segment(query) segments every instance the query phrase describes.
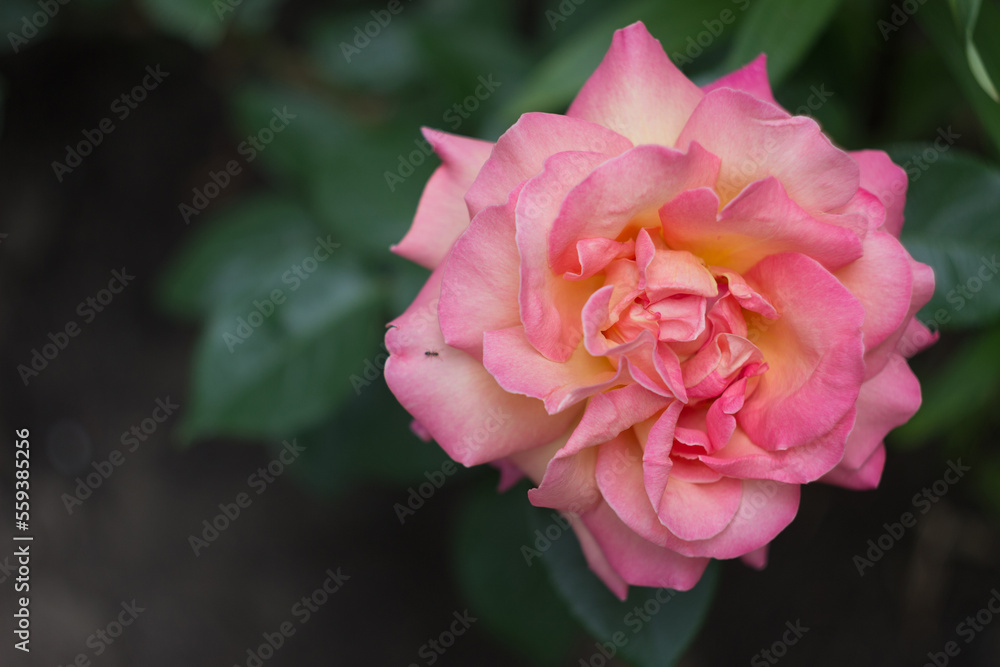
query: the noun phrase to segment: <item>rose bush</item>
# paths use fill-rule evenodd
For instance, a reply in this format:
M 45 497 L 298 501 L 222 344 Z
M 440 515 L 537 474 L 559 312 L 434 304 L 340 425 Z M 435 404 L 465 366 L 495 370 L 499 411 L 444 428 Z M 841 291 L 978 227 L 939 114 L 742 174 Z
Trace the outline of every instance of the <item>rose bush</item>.
M 920 405 L 920 387 L 899 350 L 923 328 L 913 315 L 933 294 L 934 275 L 899 244 L 906 176 L 882 151 L 845 152 L 832 145 L 812 118 L 791 116 L 773 100 L 763 57 L 701 89 L 677 70 L 641 22 L 616 32 L 609 52 L 564 115 L 527 113 L 494 144 L 426 129 L 423 133 L 444 162 L 428 181 L 410 230 L 393 251 L 434 271 L 410 308 L 388 326 L 386 380 L 421 435 L 435 440 L 465 466 L 491 462 L 502 468 L 504 484 L 526 474 L 538 486 L 529 492 L 530 502 L 568 514 L 591 567 L 620 598 L 629 584 L 689 589 L 697 582 L 710 558 L 740 558 L 762 568 L 768 543 L 795 518 L 801 484 L 820 480 L 852 488 L 876 487 L 885 461 L 884 435 L 910 418 Z

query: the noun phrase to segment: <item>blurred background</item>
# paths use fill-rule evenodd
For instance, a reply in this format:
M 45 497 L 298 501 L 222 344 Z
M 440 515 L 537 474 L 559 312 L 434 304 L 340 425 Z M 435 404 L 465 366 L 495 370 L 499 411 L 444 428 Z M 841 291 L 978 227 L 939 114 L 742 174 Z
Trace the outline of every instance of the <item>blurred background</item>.
M 2 0 L 0 10 L 0 422 L 5 439 L 0 458 L 0 665 L 527 665 L 680 664 L 686 667 L 741 665 L 1000 665 L 1000 622 L 987 605 L 1000 587 L 1000 452 L 996 437 L 1000 394 L 1000 170 L 1000 111 L 994 82 L 1000 70 L 1000 4 L 951 0 L 661 0 L 657 2 L 413 0 Z M 523 484 L 499 496 L 495 469 L 455 470 L 437 446 L 417 439 L 382 379 L 384 325 L 410 304 L 427 272 L 387 252 L 404 234 L 436 160 L 419 135 L 423 125 L 494 141 L 525 110 L 562 112 L 603 55 L 614 30 L 641 19 L 685 73 L 703 84 L 767 51 L 776 98 L 793 113 L 810 113 L 843 148 L 886 147 L 911 177 L 903 244 L 937 271 L 937 296 L 919 315 L 943 336 L 912 362 L 924 389 L 924 407 L 911 423 L 891 435 L 885 475 L 878 491 L 855 492 L 816 484 L 804 489 L 799 517 L 772 545 L 770 565 L 761 573 L 734 562 L 719 563 L 682 605 L 637 589 L 620 607 L 582 571 L 574 539 L 547 514 L 529 509 Z M 30 431 L 31 653 L 15 651 L 14 454 L 19 429 Z M 631 639 L 612 659 L 598 646 L 620 629 Z M 656 611 L 635 630 L 627 614 L 641 604 Z M 896 528 L 907 511 L 916 525 Z

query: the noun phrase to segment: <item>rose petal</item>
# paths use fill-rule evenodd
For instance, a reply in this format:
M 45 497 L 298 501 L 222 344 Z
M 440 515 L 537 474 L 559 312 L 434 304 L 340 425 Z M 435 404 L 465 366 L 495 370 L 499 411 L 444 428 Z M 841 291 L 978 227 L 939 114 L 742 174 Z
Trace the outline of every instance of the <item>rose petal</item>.
M 610 48 L 598 68 L 585 84 L 567 112 L 569 116 L 583 118 L 605 126 L 629 138 L 636 144 L 657 144 L 671 147 L 702 96 L 702 92 L 667 57 L 659 41 L 652 37 L 640 21 L 615 32 Z
M 433 174 L 424 189 L 411 227 L 402 240 L 390 248 L 393 252 L 427 268 L 434 269 L 444 259 L 454 242 L 470 223 L 470 217 L 464 198 L 493 148 L 492 143 L 450 134 L 428 128 L 422 128 L 423 135 L 442 159 L 442 164 Z
M 877 488 L 885 464 L 886 452 L 884 445 L 880 443 L 859 469 L 839 468 L 832 471 L 821 481 L 854 490 L 867 490 Z
M 386 335 L 386 346 L 391 355 L 385 366 L 386 382 L 403 407 L 416 418 L 453 459 L 468 466 L 491 461 L 550 442 L 564 433 L 580 412 L 571 410 L 557 416 L 548 416 L 541 401 L 509 393 L 503 390 L 477 359 L 459 350 L 446 346 L 436 319 L 442 271 L 440 266 L 432 275 L 409 309 L 391 323 Z
M 884 230 L 898 238 L 903 224 L 903 214 L 908 183 L 907 175 L 903 169 L 894 163 L 885 152 L 873 150 L 852 151 L 850 154 L 860 168 L 860 187 L 875 195 L 882 202 L 886 209 Z
M 568 193 L 551 227 L 548 260 L 554 271 L 561 273 L 579 270 L 574 250 L 577 239 L 599 237 L 617 239 L 627 228 L 635 229 L 643 225 L 658 226 L 657 209 L 685 190 L 714 185 L 719 171 L 719 161 L 695 143 L 686 153 L 655 145 L 638 146 L 604 162 Z
M 861 327 L 864 321 L 864 309 L 858 300 L 833 276 L 815 261 L 800 254 L 783 254 L 765 258 L 746 274 L 747 282 L 778 305 L 781 318 L 747 325 L 761 332 L 755 341 L 769 367 L 737 416 L 738 422 L 756 444 L 768 450 L 785 449 L 807 443 L 830 431 L 855 404 L 865 372 Z
M 660 503 L 657 512 L 661 522 L 674 534 L 684 540 L 704 540 L 719 534 L 730 522 L 741 504 L 742 492 L 742 481 L 725 476 L 715 482 L 703 483 L 684 482 L 675 475 L 671 475 Z
M 611 567 L 629 584 L 673 589 L 681 591 L 689 590 L 697 584 L 709 562 L 709 558 L 689 558 L 651 543 L 627 527 L 604 502 L 580 518 L 593 536 Z
M 833 146 L 813 119 L 802 116 L 791 116 L 776 106 L 759 100 L 746 93 L 726 88 L 721 88 L 706 94 L 692 114 L 677 142 L 677 149 L 686 150 L 694 140 L 722 160 L 717 190 L 723 202 L 729 202 L 750 183 L 772 176 L 779 180 L 793 201 L 807 211 L 826 211 L 843 206 L 854 196 L 859 184 L 859 168 L 850 156 Z
M 737 428 L 731 433 L 726 446 L 713 454 L 699 457 L 705 465 L 723 474 L 740 478 L 768 479 L 791 484 L 803 484 L 817 480 L 837 466 L 843 457 L 848 436 L 854 425 L 856 411 L 853 407 L 830 432 L 806 444 L 785 450 L 769 451 L 755 445 L 742 429 Z
M 491 154 L 465 195 L 469 215 L 474 216 L 485 207 L 505 203 L 511 190 L 541 171 L 547 159 L 558 153 L 568 151 L 597 153 L 607 157 L 617 155 L 633 147 L 628 139 L 600 125 L 582 119 L 553 114 L 532 112 L 525 114 L 499 138 Z
M 767 102 L 776 106 L 780 106 L 774 99 L 766 69 L 766 54 L 760 54 L 757 58 L 741 68 L 723 76 L 714 82 L 701 88 L 706 94 L 720 88 L 730 88 L 745 92 L 760 100 Z
M 855 488 L 862 479 L 854 474 L 861 470 L 880 446 L 883 440 L 891 430 L 907 422 L 919 409 L 921 402 L 921 391 L 919 382 L 902 356 L 896 354 L 880 373 L 862 385 L 857 404 L 858 411 L 854 428 L 847 440 L 845 454 L 839 465 L 823 481 L 846 479 L 850 480 L 850 488 Z M 877 485 L 879 479 L 870 477 L 875 471 L 871 468 L 864 477 L 873 483 L 870 489 Z
M 876 231 L 865 237 L 863 256 L 837 271 L 835 275 L 861 302 L 865 310 L 865 319 L 862 329 L 866 351 L 876 347 L 902 326 L 908 311 L 913 284 L 913 279 L 910 269 L 910 256 L 900 243 L 892 236 L 884 232 Z
M 862 240 L 850 229 L 818 221 L 792 200 L 776 178 L 767 177 L 749 185 L 717 214 L 718 204 L 713 209 L 711 198 L 703 191 L 688 191 L 660 209 L 664 238 L 671 248 L 688 250 L 708 263 L 742 273 L 767 256 L 787 252 L 798 252 L 812 257 L 828 268 L 838 268 L 862 256 Z
M 544 170 L 526 183 L 519 197 L 516 210 L 516 239 L 521 258 L 519 294 L 520 316 L 527 338 L 537 350 L 553 361 L 566 361 L 573 353 L 583 334 L 579 324 L 580 314 L 590 294 L 600 286 L 601 279 L 598 275 L 588 280 L 566 281 L 551 270 L 547 257 L 548 234 L 565 193 L 606 159 L 602 154 L 565 152 L 553 156 L 546 161 Z
M 514 210 L 519 191 L 516 187 L 506 205 L 486 207 L 477 215 L 456 242 L 444 267 L 439 310 L 440 323 L 446 344 L 467 352 L 478 359 L 482 359 L 482 339 L 485 331 L 511 327 L 519 324 L 518 279 L 520 268 L 520 259 L 515 238 Z
M 620 381 L 624 368 L 616 369 L 607 359 L 591 357 L 581 345 L 567 362 L 554 362 L 541 355 L 528 341 L 522 326 L 505 329 L 485 333 L 483 363 L 486 369 L 506 391 L 542 399 L 546 409 L 553 414 L 563 411 L 582 400 L 610 388 Z

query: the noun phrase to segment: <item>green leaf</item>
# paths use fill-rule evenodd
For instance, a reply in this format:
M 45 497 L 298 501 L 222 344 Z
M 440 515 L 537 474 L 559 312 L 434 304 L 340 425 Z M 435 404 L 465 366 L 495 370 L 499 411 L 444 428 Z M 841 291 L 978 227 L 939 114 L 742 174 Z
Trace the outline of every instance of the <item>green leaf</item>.
M 322 262 L 303 280 L 294 272 L 236 309 L 217 310 L 203 333 L 195 351 L 190 407 L 180 430 L 184 439 L 217 435 L 282 438 L 317 425 L 330 416 L 353 391 L 350 376 L 358 359 L 374 354 L 381 331 L 381 295 L 372 281 L 339 255 Z M 304 270 L 308 263 L 302 261 L 312 249 L 304 247 L 295 264 Z M 274 290 L 280 291 L 280 299 L 272 301 Z
M 206 318 L 214 311 L 237 312 L 258 296 L 265 295 L 274 287 L 280 287 L 281 277 L 316 246 L 320 238 L 328 242 L 337 242 L 313 222 L 304 211 L 290 200 L 272 195 L 262 195 L 241 201 L 210 218 L 206 214 L 190 219 L 196 228 L 183 250 L 177 254 L 158 282 L 158 298 L 163 307 L 176 316 Z
M 977 48 L 974 39 L 974 34 L 981 7 L 981 0 L 949 0 L 950 5 L 956 21 L 964 35 L 966 56 L 969 67 L 976 81 L 985 92 L 995 101 L 1000 102 L 1000 97 Z
M 994 330 L 979 335 L 961 345 L 949 358 L 947 364 L 930 378 L 925 378 L 922 383 L 923 399 L 921 408 L 911 420 L 893 432 L 893 441 L 909 447 L 918 446 L 938 438 L 968 443 L 968 429 L 976 429 L 990 413 L 1000 393 L 1000 330 Z
M 164 31 L 186 40 L 196 47 L 207 48 L 214 46 L 220 41 L 231 24 L 259 31 L 269 25 L 277 5 L 282 0 L 139 0 L 139 7 Z
M 364 26 L 374 20 L 369 13 L 332 14 L 308 25 L 310 53 L 320 72 L 336 83 L 367 86 L 379 91 L 394 91 L 418 78 L 425 69 L 425 56 L 420 50 L 413 22 L 400 18 L 395 19 L 373 39 L 364 34 Z
M 936 283 L 935 295 L 920 313 L 921 319 L 941 328 L 966 328 L 985 324 L 1000 316 L 1000 279 L 997 275 L 996 263 L 1000 257 L 1000 227 L 997 216 L 1000 209 L 1000 170 L 954 148 L 942 141 L 948 152 L 942 152 L 932 144 L 901 145 L 889 151 L 894 160 L 906 170 L 910 180 L 901 241 L 916 259 L 934 268 Z
M 557 588 L 575 615 L 599 642 L 610 642 L 619 646 L 621 655 L 642 667 L 668 667 L 675 664 L 698 632 L 710 608 L 717 582 L 717 565 L 712 562 L 695 588 L 687 592 L 637 587 L 631 587 L 628 597 L 624 602 L 617 599 L 588 567 L 578 541 L 572 531 L 566 531 L 564 535 L 551 540 L 551 547 L 539 558 L 545 562 Z M 534 512 L 534 529 L 544 534 L 555 523 L 546 512 Z
M 310 490 L 325 495 L 342 493 L 367 480 L 376 480 L 393 484 L 401 488 L 426 482 L 450 460 L 437 443 L 421 441 L 409 428 L 412 418 L 397 402 L 386 385 L 379 368 L 385 361 L 385 353 L 381 350 L 364 361 L 355 361 L 351 370 L 351 382 L 356 394 L 343 402 L 335 417 L 328 422 L 299 436 L 299 441 L 307 448 L 302 457 L 303 465 L 295 467 L 295 475 Z M 464 467 L 453 463 L 448 469 L 456 476 L 463 474 Z M 406 504 L 407 492 L 401 491 L 397 502 Z
M 733 47 L 726 61 L 725 69 L 729 71 L 745 65 L 762 53 L 766 53 L 768 60 L 768 73 L 772 86 L 777 86 L 796 67 L 827 25 L 837 9 L 842 0 L 813 0 L 807 3 L 800 0 L 755 0 L 747 10 L 745 20 L 739 24 Z
M 678 0 L 645 1 L 632 3 L 605 13 L 568 39 L 542 61 L 521 88 L 489 123 L 494 133 L 504 130 L 522 113 L 529 111 L 563 111 L 601 61 L 609 46 L 615 30 L 622 28 L 638 20 L 642 20 L 653 36 L 660 40 L 670 57 L 683 54 L 689 39 L 693 40 L 704 31 L 713 43 L 717 39 L 704 24 L 708 21 L 718 21 L 723 11 L 732 12 L 735 21 L 740 13 L 739 4 L 735 5 L 729 0 L 706 0 L 697 4 Z M 720 22 L 719 36 L 725 38 L 732 27 Z
M 220 40 L 226 28 L 225 16 L 229 13 L 221 14 L 213 5 L 220 3 L 229 10 L 225 0 L 139 0 L 139 5 L 152 21 L 166 32 L 187 40 L 197 47 L 206 48 L 212 46 Z
M 966 39 L 954 29 L 955 21 L 945 3 L 927 2 L 915 15 L 921 26 L 941 53 L 952 74 L 964 91 L 992 140 L 996 150 L 1000 152 L 1000 105 L 983 88 L 970 68 L 966 47 Z M 988 36 L 979 42 L 984 48 L 980 53 L 990 70 L 994 72 L 1000 71 L 1000 42 L 995 38 L 1000 32 L 1000 10 L 991 2 L 982 6 L 975 29 L 976 34 Z
M 257 153 L 259 164 L 288 190 L 299 195 L 322 226 L 335 233 L 356 251 L 377 258 L 383 258 L 390 244 L 398 242 L 410 224 L 423 186 L 438 161 L 427 150 L 416 126 L 408 126 L 405 131 L 382 127 L 377 131 L 368 131 L 349 115 L 314 95 L 301 91 L 278 87 L 248 86 L 236 96 L 236 114 L 243 131 L 251 135 L 266 127 L 277 109 L 295 116 L 264 150 Z M 386 173 L 397 174 L 401 171 L 405 176 L 402 184 L 387 181 Z
M 460 586 L 472 610 L 498 637 L 539 666 L 564 664 L 574 637 L 579 633 L 578 627 L 549 583 L 545 569 L 536 561 L 527 563 L 521 549 L 532 544 L 534 538 L 528 528 L 525 513 L 530 507 L 523 484 L 499 495 L 493 485 L 481 485 L 463 502 L 455 533 L 454 556 Z

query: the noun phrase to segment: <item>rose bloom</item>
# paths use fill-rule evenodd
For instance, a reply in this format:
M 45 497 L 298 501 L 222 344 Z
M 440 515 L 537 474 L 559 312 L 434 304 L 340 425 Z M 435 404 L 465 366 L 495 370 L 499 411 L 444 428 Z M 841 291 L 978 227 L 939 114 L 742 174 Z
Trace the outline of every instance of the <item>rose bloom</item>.
M 411 229 L 393 251 L 434 271 L 408 310 L 388 326 L 386 380 L 424 438 L 434 438 L 454 460 L 468 466 L 489 462 L 501 467 L 503 486 L 526 474 L 537 486 L 527 493 L 531 504 L 563 511 L 572 523 L 591 569 L 622 599 L 629 584 L 687 590 L 697 583 L 709 560 L 741 557 L 753 567 L 764 567 L 768 544 L 796 516 L 802 484 L 819 480 L 855 489 L 874 488 L 884 467 L 884 435 L 910 418 L 920 406 L 920 386 L 903 357 L 933 338 L 913 315 L 933 295 L 934 275 L 899 244 L 906 176 L 883 152 L 838 150 L 810 118 L 787 114 L 773 99 L 763 57 L 701 89 L 679 72 L 641 22 L 616 32 L 609 52 L 564 115 L 527 113 L 494 144 L 427 129 L 423 132 L 442 160 L 423 192 Z

